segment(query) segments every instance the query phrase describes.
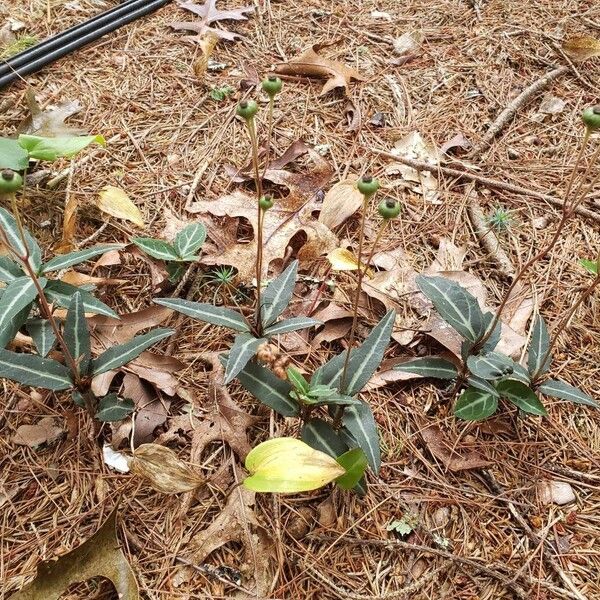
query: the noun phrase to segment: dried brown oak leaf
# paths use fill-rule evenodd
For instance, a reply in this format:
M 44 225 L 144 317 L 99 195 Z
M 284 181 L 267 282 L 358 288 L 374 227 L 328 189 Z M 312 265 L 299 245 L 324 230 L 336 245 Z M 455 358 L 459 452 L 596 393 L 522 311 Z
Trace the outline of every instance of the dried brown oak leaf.
M 33 134 L 40 136 L 52 137 L 66 135 L 79 135 L 87 132 L 78 128 L 74 128 L 65 124 L 66 119 L 82 110 L 81 104 L 77 100 L 73 101 L 64 101 L 55 106 L 44 109 L 41 108 L 35 96 L 33 89 L 29 88 L 26 92 L 26 98 L 30 111 L 30 116 L 19 124 L 18 130 L 20 133 Z
M 189 41 L 204 43 L 206 34 L 211 34 L 219 38 L 231 41 L 244 37 L 239 34 L 223 29 L 216 28 L 209 26 L 213 23 L 225 20 L 248 20 L 246 14 L 254 11 L 254 6 L 249 6 L 237 8 L 229 10 L 220 10 L 216 8 L 216 0 L 208 0 L 203 4 L 199 4 L 186 0 L 177 0 L 178 5 L 182 8 L 191 12 L 202 18 L 198 21 L 192 22 L 176 22 L 170 23 L 170 27 L 177 30 L 193 31 L 197 35 L 186 38 Z
M 36 578 L 18 592 L 12 595 L 9 600 L 59 600 L 72 584 L 98 577 L 104 577 L 112 582 L 121 600 L 139 600 L 139 593 L 135 575 L 126 557 L 120 548 L 116 530 L 117 507 L 116 506 L 98 531 L 90 538 L 77 548 L 55 560 L 42 562 L 38 565 Z
M 57 425 L 55 421 L 52 417 L 46 417 L 41 419 L 38 423 L 31 425 L 22 425 L 18 428 L 13 437 L 13 444 L 28 446 L 34 448 L 46 443 L 51 443 L 57 440 L 64 432 L 63 428 Z
M 352 80 L 364 81 L 367 79 L 355 69 L 347 66 L 340 62 L 326 58 L 319 53 L 322 49 L 332 45 L 337 42 L 333 42 L 328 44 L 315 44 L 305 50 L 298 56 L 283 64 L 277 65 L 275 72 L 282 75 L 301 76 L 312 77 L 322 79 L 327 79 L 321 91 L 320 95 L 324 95 L 333 89 L 341 87 L 348 93 L 348 89 L 349 85 Z
M 462 448 L 456 441 L 452 441 L 448 439 L 439 427 L 435 426 L 424 428 L 421 434 L 431 454 L 438 460 L 449 470 L 455 472 L 465 470 L 483 468 L 492 464 L 476 451 Z

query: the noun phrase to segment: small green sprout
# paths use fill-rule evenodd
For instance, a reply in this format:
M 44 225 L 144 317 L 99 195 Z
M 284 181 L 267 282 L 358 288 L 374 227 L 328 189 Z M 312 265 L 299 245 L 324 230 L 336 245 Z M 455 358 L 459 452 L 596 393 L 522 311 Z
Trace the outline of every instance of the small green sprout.
M 511 211 L 501 207 L 496 207 L 491 213 L 488 217 L 487 221 L 490 227 L 496 230 L 501 231 L 505 231 L 509 229 L 512 223 L 513 219 Z
M 228 85 L 220 87 L 213 87 L 210 92 L 209 95 L 211 99 L 220 102 L 224 100 L 228 97 L 235 91 L 234 88 Z

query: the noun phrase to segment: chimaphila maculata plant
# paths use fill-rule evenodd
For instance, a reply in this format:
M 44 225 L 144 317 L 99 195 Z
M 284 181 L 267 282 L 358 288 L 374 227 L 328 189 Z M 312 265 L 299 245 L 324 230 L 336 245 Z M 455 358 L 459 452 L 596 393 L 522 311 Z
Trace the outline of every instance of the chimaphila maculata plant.
M 0 141 L 0 200 L 10 205 L 12 213 L 0 206 L 0 244 L 6 254 L 0 257 L 0 279 L 6 286 L 0 290 L 0 377 L 8 378 L 21 384 L 53 391 L 71 390 L 74 402 L 100 421 L 113 421 L 122 419 L 134 410 L 133 402 L 113 394 L 98 399 L 92 392 L 91 385 L 93 377 L 125 365 L 160 340 L 171 334 L 172 330 L 158 329 L 111 348 L 94 359 L 91 354 L 91 340 L 85 313 L 92 313 L 118 318 L 112 309 L 98 299 L 85 286 L 77 287 L 50 277 L 57 273 L 122 246 L 118 245 L 104 245 L 56 256 L 46 262 L 42 262 L 42 251 L 38 243 L 22 223 L 18 196 L 23 188 L 24 178 L 19 172 L 5 166 L 10 165 L 25 172 L 31 159 L 54 160 L 61 156 L 71 156 L 93 141 L 99 141 L 98 137 L 64 138 L 36 138 L 35 154 L 22 152 L 23 147 L 14 140 Z M 23 327 L 28 332 L 35 346 L 36 354 L 20 353 L 5 349 Z M 55 315 L 56 307 L 67 308 L 66 317 L 62 320 Z M 52 352 L 59 360 L 47 357 Z
M 529 345 L 526 367 L 496 349 L 501 337 L 501 314 L 517 284 L 523 279 L 533 265 L 547 256 L 557 243 L 566 223 L 600 178 L 600 173 L 594 174 L 592 170 L 598 163 L 600 144 L 593 153 L 577 185 L 575 180 L 592 132 L 600 130 L 600 106 L 583 111 L 583 120 L 585 128 L 583 142 L 565 191 L 561 217 L 551 241 L 524 264 L 514 278 L 495 313 L 484 313 L 475 297 L 457 283 L 442 277 L 417 277 L 417 286 L 431 302 L 440 315 L 462 338 L 462 360 L 458 366 L 448 360 L 437 357 L 426 357 L 415 359 L 397 366 L 398 370 L 428 377 L 455 381 L 455 390 L 460 393 L 454 406 L 454 414 L 464 420 L 481 420 L 495 414 L 501 399 L 514 405 L 525 413 L 544 416 L 547 412 L 537 393 L 579 404 L 600 408 L 600 404 L 579 389 L 563 381 L 549 377 L 552 350 L 559 336 L 579 307 L 600 284 L 598 272 L 600 257 L 595 261 L 583 261 L 583 266 L 593 274 L 594 278 L 551 332 L 539 313 L 535 317 Z
M 325 455 L 344 467 L 344 473 L 334 478 L 340 486 L 363 492 L 365 488 L 363 473 L 368 464 L 375 473 L 379 472 L 381 461 L 377 427 L 370 407 L 357 396 L 379 366 L 390 339 L 396 313 L 391 311 L 376 325 L 361 346 L 353 348 L 356 335 L 358 304 L 362 281 L 376 247 L 388 223 L 400 213 L 400 205 L 389 198 L 380 203 L 379 210 L 382 222 L 368 259 L 364 261 L 364 241 L 365 219 L 369 203 L 379 188 L 379 181 L 366 175 L 358 180 L 357 186 L 364 199 L 359 237 L 357 290 L 353 303 L 353 320 L 347 349 L 320 367 L 308 380 L 292 367 L 281 377 L 267 367 L 268 341 L 277 335 L 318 325 L 320 321 L 307 317 L 294 317 L 280 320 L 280 316 L 290 304 L 297 278 L 298 261 L 294 261 L 277 277 L 263 287 L 263 231 L 265 214 L 274 206 L 275 198 L 263 192 L 263 178 L 268 166 L 273 128 L 274 100 L 283 87 L 279 78 L 272 76 L 262 81 L 262 88 L 269 98 L 266 161 L 261 170 L 256 120 L 259 105 L 253 100 L 241 101 L 236 112 L 246 125 L 251 145 L 257 210 L 256 297 L 252 316 L 248 317 L 232 309 L 180 299 L 156 299 L 157 303 L 194 318 L 238 332 L 230 351 L 224 359 L 226 385 L 235 378 L 260 401 L 284 417 L 300 417 L 302 421 L 301 439 L 324 459 Z M 257 491 L 297 491 L 318 487 L 330 481 L 312 480 L 309 487 L 302 487 L 298 458 L 280 472 L 273 465 L 259 476 L 260 466 L 252 452 L 246 463 L 252 475 L 245 483 Z M 285 463 L 284 443 L 273 440 L 266 443 L 277 455 L 261 454 L 263 443 L 255 449 L 260 457 Z M 291 448 L 298 452 L 297 444 L 289 442 Z

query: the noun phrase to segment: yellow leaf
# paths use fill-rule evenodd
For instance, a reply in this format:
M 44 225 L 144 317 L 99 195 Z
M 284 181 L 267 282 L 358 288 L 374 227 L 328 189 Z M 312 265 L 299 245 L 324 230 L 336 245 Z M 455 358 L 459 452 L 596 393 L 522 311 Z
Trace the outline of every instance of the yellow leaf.
M 202 79 L 206 73 L 211 55 L 218 41 L 218 37 L 212 33 L 208 33 L 200 39 L 199 44 L 202 54 L 194 63 L 193 67 L 195 75 L 200 79 Z
M 312 448 L 305 443 L 295 438 L 284 437 L 273 439 L 258 445 L 247 455 L 245 463 L 246 468 L 251 474 L 243 483 L 246 488 L 258 492 L 293 493 L 317 489 L 345 474 L 345 470 L 335 459 L 328 455 Z
M 563 49 L 568 56 L 574 60 L 579 61 L 583 61 L 594 56 L 600 56 L 600 40 L 597 39 L 590 36 L 580 36 L 576 37 L 570 38 L 563 43 Z
M 337 248 L 330 252 L 327 257 L 332 266 L 333 270 L 342 271 L 350 271 L 358 269 L 358 261 L 352 252 L 344 248 Z M 369 277 L 373 277 L 373 272 L 369 267 L 366 272 Z
M 140 227 L 145 226 L 141 212 L 129 198 L 125 191 L 119 188 L 112 186 L 106 186 L 100 193 L 97 201 L 97 205 L 100 210 L 114 217 L 132 222 Z
M 204 484 L 204 480 L 192 470 L 190 466 L 179 459 L 174 451 L 167 447 L 156 444 L 143 444 L 137 448 L 129 466 L 132 472 L 144 478 L 154 490 L 167 494 L 171 494 L 192 491 Z

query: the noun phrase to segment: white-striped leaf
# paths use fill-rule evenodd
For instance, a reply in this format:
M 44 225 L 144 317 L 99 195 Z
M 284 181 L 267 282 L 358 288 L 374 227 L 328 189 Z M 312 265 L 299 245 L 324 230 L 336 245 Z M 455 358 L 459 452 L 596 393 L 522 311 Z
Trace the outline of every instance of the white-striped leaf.
M 91 344 L 90 335 L 85 313 L 82 297 L 80 292 L 76 292 L 73 296 L 68 310 L 64 328 L 64 337 L 68 349 L 78 366 L 80 374 L 86 375 L 88 373 L 91 357 Z
M 27 245 L 27 249 L 23 242 L 16 222 L 11 213 L 0 206 L 0 227 L 4 232 L 12 248 L 16 250 L 20 257 L 24 257 L 27 252 L 29 255 L 29 264 L 36 273 L 39 271 L 41 264 L 41 250 L 36 241 L 26 229 L 25 236 Z
M 120 367 L 130 362 L 139 356 L 143 352 L 161 340 L 173 334 L 174 329 L 158 328 L 145 334 L 137 336 L 128 342 L 110 348 L 97 358 L 92 361 L 92 374 L 96 376 L 106 372 Z
M 225 371 L 224 383 L 226 384 L 233 380 L 255 355 L 259 346 L 266 342 L 266 338 L 256 338 L 249 333 L 241 333 L 235 336 L 234 344 L 230 350 Z
M 482 349 L 483 352 L 492 352 L 497 346 L 501 339 L 502 327 L 502 323 L 500 319 L 498 319 L 491 334 L 483 346 Z M 489 312 L 484 314 L 484 325 L 485 333 L 486 335 L 495 317 L 493 313 Z
M 387 313 L 373 329 L 360 347 L 351 351 L 346 380 L 344 387 L 340 392 L 352 396 L 356 394 L 365 386 L 379 366 L 389 342 L 395 319 L 395 310 Z M 312 379 L 313 384 L 320 383 L 334 388 L 340 386 L 346 355 L 345 351 L 332 358 L 315 372 Z
M 33 341 L 40 356 L 45 357 L 53 347 L 56 341 L 56 336 L 53 328 L 48 319 L 36 319 L 27 322 L 26 327 Z
M 133 243 L 144 252 L 150 256 L 159 260 L 168 261 L 177 261 L 181 259 L 174 247 L 169 243 L 162 240 L 151 238 L 144 238 L 138 237 L 131 239 Z
M 548 396 L 565 400 L 575 403 L 594 407 L 595 408 L 600 408 L 600 404 L 595 401 L 588 395 L 577 388 L 560 380 L 548 380 L 538 388 L 540 392 Z
M 323 322 L 307 317 L 293 317 L 279 322 L 265 329 L 264 335 L 268 337 L 311 327 L 321 325 Z
M 456 378 L 458 374 L 457 369 L 453 363 L 440 357 L 431 356 L 429 357 L 417 358 L 401 364 L 395 365 L 393 370 L 420 375 L 424 377 L 430 377 L 439 379 L 450 380 Z
M 419 288 L 432 303 L 442 318 L 449 324 L 463 337 L 474 343 L 485 333 L 486 321 L 476 298 L 456 282 L 442 277 L 431 277 L 417 276 L 416 281 Z
M 377 427 L 371 408 L 368 404 L 361 402 L 360 404 L 350 406 L 344 409 L 342 420 L 343 425 L 357 442 L 359 446 L 364 452 L 371 468 L 378 475 L 381 464 L 381 457 Z
M 14 317 L 27 306 L 31 304 L 36 299 L 38 294 L 36 287 L 31 279 L 27 277 L 21 277 L 11 281 L 4 290 L 0 300 L 0 331 L 3 331 L 11 322 Z M 40 278 L 39 283 L 43 289 L 47 283 L 46 279 Z
M 509 401 L 525 412 L 531 414 L 541 416 L 547 415 L 547 411 L 532 389 L 525 384 L 518 381 L 507 380 L 498 382 L 497 389 L 501 397 Z
M 551 355 L 546 356 L 550 347 L 550 340 L 548 330 L 545 322 L 541 315 L 537 314 L 534 325 L 530 344 L 528 350 L 528 367 L 529 373 L 533 379 L 547 372 L 551 362 Z
M 19 265 L 7 256 L 0 256 L 0 281 L 7 283 L 12 281 L 17 278 L 24 276 L 25 274 Z
M 303 425 L 301 432 L 301 439 L 310 446 L 315 449 L 323 452 L 335 458 L 343 454 L 348 448 L 346 444 L 340 437 L 338 433 L 326 422 L 320 419 L 312 419 Z
M 272 325 L 290 303 L 293 293 L 297 277 L 298 260 L 294 260 L 277 278 L 270 282 L 263 292 L 261 299 L 261 316 L 263 328 L 266 328 Z
M 25 385 L 56 391 L 64 390 L 73 387 L 69 371 L 65 366 L 56 361 L 35 355 L 16 353 L 0 348 L 0 377 L 4 377 Z
M 498 405 L 498 396 L 474 387 L 468 387 L 457 400 L 454 409 L 455 416 L 461 419 L 473 421 L 485 419 L 496 412 Z
M 490 353 L 474 356 L 469 356 L 467 360 L 467 365 L 471 373 L 476 376 L 491 381 L 501 379 L 505 377 L 510 377 L 515 371 L 516 363 L 509 357 L 500 353 L 490 352 Z
M 261 402 L 283 416 L 288 417 L 298 416 L 299 412 L 299 406 L 289 395 L 292 390 L 290 383 L 275 376 L 272 371 L 261 366 L 254 361 L 250 361 L 246 365 L 238 374 L 237 377 L 242 386 Z
M 128 398 L 119 398 L 117 394 L 112 393 L 101 399 L 99 403 L 95 418 L 103 422 L 113 422 L 122 420 L 133 412 L 135 408 L 135 404 L 134 401 Z
M 486 380 L 475 376 L 470 376 L 467 380 L 469 386 L 490 394 L 498 399 L 500 396 L 493 384 Z
M 98 246 L 57 256 L 43 265 L 41 271 L 44 273 L 61 270 L 81 263 L 104 254 L 109 251 L 124 247 L 119 244 L 110 244 L 106 245 Z
M 237 312 L 227 308 L 214 306 L 211 304 L 194 302 L 182 299 L 161 298 L 153 301 L 161 305 L 196 319 L 216 325 L 242 332 L 249 332 L 250 328 L 248 324 L 242 316 Z
M 13 340 L 20 329 L 26 322 L 30 314 L 32 308 L 34 304 L 31 303 L 18 312 L 4 328 L 0 329 L 0 348 L 4 348 Z
M 69 308 L 72 298 L 75 293 L 80 292 L 85 312 L 119 319 L 118 315 L 108 306 L 93 296 L 91 293 L 70 284 L 57 280 L 51 280 L 47 285 L 45 291 L 47 298 L 53 303 L 63 308 Z
M 207 234 L 206 229 L 202 223 L 196 222 L 187 226 L 180 232 L 177 235 L 174 242 L 174 248 L 181 259 L 186 260 L 196 259 L 195 254 L 205 242 Z

